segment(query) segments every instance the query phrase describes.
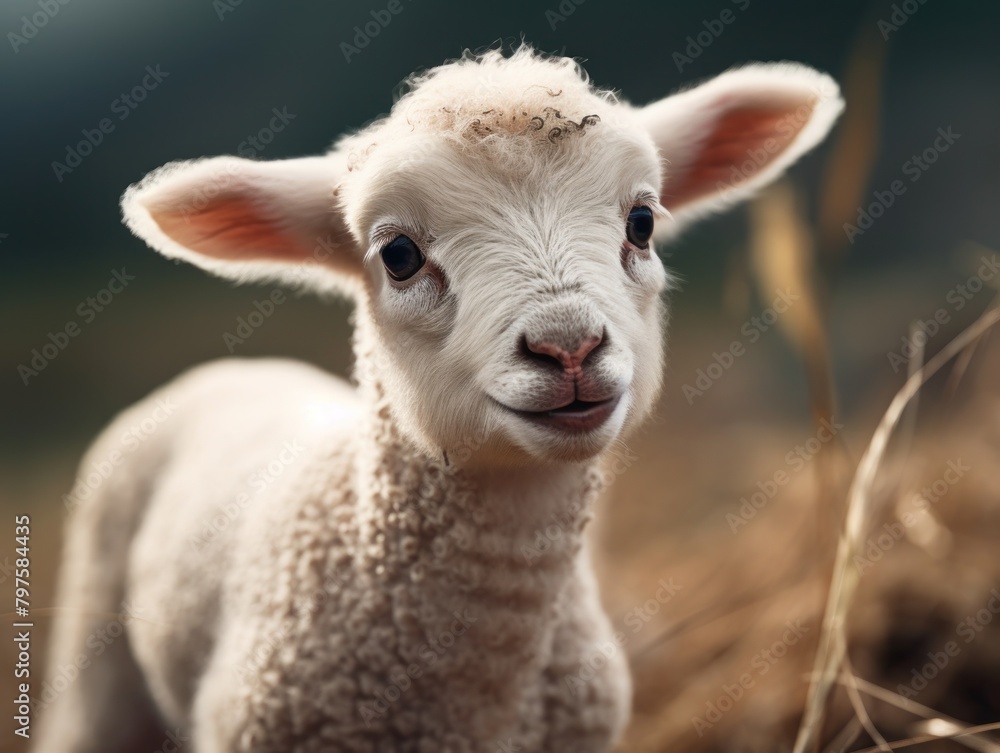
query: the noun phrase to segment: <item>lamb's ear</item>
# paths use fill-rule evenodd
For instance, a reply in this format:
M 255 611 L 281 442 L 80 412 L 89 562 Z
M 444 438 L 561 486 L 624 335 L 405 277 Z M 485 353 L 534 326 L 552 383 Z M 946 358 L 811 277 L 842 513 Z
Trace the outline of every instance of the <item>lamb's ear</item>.
M 121 201 L 125 221 L 132 232 L 165 256 L 185 260 L 219 275 L 240 281 L 271 280 L 322 289 L 350 287 L 342 284 L 360 275 L 361 260 L 335 201 L 334 190 L 346 169 L 339 155 L 260 162 L 230 156 L 172 163 L 157 169 L 126 191 Z
M 792 163 L 826 136 L 843 107 L 838 85 L 828 76 L 798 63 L 753 64 L 720 75 L 699 86 L 652 103 L 638 111 L 639 118 L 656 143 L 665 167 L 660 202 L 672 213 L 676 222 L 662 225 L 676 227 L 745 199 L 783 173 Z

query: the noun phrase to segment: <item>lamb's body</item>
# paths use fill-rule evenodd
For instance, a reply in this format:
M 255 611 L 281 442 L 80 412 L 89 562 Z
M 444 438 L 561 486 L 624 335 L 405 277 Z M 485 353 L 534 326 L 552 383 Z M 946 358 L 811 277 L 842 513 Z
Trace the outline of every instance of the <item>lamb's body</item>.
M 90 662 L 45 717 L 40 753 L 118 753 L 162 745 L 165 724 L 192 736 L 194 753 L 305 753 L 315 751 L 454 753 L 607 753 L 623 730 L 630 701 L 629 675 L 600 604 L 582 533 L 598 491 L 595 470 L 604 451 L 652 411 L 662 372 L 665 272 L 651 245 L 654 216 L 695 217 L 749 195 L 820 139 L 840 109 L 836 86 L 826 76 L 792 65 L 750 67 L 642 109 L 591 87 L 572 60 L 540 58 L 525 48 L 507 60 L 496 52 L 443 66 L 420 78 L 389 114 L 320 157 L 264 163 L 225 157 L 166 166 L 127 191 L 122 203 L 129 227 L 159 250 L 239 280 L 268 279 L 350 292 L 356 300 L 358 393 L 313 369 L 284 362 L 229 362 L 197 369 L 126 413 L 104 434 L 83 464 L 82 475 L 120 452 L 111 474 L 73 520 L 58 605 L 65 608 L 51 666 Z M 169 397 L 169 413 L 139 446 L 117 447 L 131 423 L 145 419 Z M 123 606 L 136 615 L 111 647 L 91 640 Z
M 108 457 L 128 428 L 167 401 L 173 412 L 92 501 L 80 509 L 61 604 L 90 613 L 89 628 L 66 622 L 53 660 L 57 666 L 88 650 L 80 639 L 105 626 L 123 601 L 135 616 L 127 627 L 132 652 L 151 692 L 153 704 L 142 703 L 143 683 L 129 668 L 128 651 L 83 671 L 123 678 L 96 694 L 87 674 L 58 702 L 41 750 L 60 750 L 65 733 L 96 722 L 93 741 L 73 750 L 115 750 L 127 698 L 142 715 L 159 706 L 170 729 L 192 730 L 197 751 L 375 751 L 377 741 L 395 740 L 394 751 L 495 751 L 506 740 L 510 750 L 605 750 L 622 728 L 628 711 L 628 677 L 620 654 L 599 672 L 579 670 L 611 632 L 599 605 L 580 536 L 594 486 L 584 467 L 574 467 L 538 490 L 530 478 L 488 485 L 400 452 L 389 421 L 363 409 L 349 386 L 308 366 L 282 361 L 224 361 L 194 370 L 123 414 L 100 438 L 83 465 Z M 379 480 L 378 493 L 359 497 L 352 481 L 370 468 Z M 537 533 L 554 524 L 560 527 L 550 549 L 537 555 Z M 151 717 L 141 740 L 151 745 L 162 727 Z M 127 513 L 136 521 L 133 537 L 112 522 Z M 111 530 L 124 536 L 112 545 L 103 538 Z

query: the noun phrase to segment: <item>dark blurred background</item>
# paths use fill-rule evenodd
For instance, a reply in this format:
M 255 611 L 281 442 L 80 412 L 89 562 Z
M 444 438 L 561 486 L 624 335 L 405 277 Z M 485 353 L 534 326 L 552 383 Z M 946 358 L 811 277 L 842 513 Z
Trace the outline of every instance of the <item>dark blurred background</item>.
M 959 312 L 946 296 L 1000 246 L 1000 44 L 1000 3 L 986 2 L 717 0 L 713 2 L 576 0 L 447 3 L 440 0 L 399 0 L 403 10 L 347 60 L 341 43 L 356 45 L 356 31 L 388 6 L 385 0 L 324 3 L 221 0 L 134 2 L 110 0 L 5 0 L 0 11 L 0 85 L 4 109 L 0 124 L 0 322 L 0 508 L 7 517 L 0 534 L 13 540 L 13 514 L 33 515 L 33 552 L 38 606 L 48 606 L 65 511 L 62 503 L 85 445 L 115 413 L 193 364 L 230 354 L 222 339 L 269 289 L 235 287 L 154 254 L 121 225 L 118 198 L 127 186 L 166 161 L 255 149 L 257 158 L 274 159 L 323 152 L 336 136 L 387 112 L 406 75 L 472 50 L 527 41 L 539 49 L 578 58 L 598 85 L 617 88 L 631 102 L 644 103 L 748 60 L 795 60 L 829 72 L 847 86 L 847 113 L 858 133 L 837 132 L 791 171 L 804 214 L 819 224 L 838 200 L 849 205 L 817 234 L 819 285 L 826 304 L 840 414 L 862 440 L 872 425 L 871 406 L 883 407 L 906 375 L 887 360 L 913 321 L 946 307 L 950 319 L 927 347 L 934 351 L 988 306 L 991 292 L 978 293 Z M 654 498 L 672 466 L 704 467 L 714 432 L 789 426 L 808 436 L 809 399 L 800 361 L 776 329 L 768 331 L 706 398 L 688 404 L 681 387 L 734 339 L 745 321 L 770 303 L 746 284 L 748 219 L 742 208 L 693 229 L 661 254 L 682 281 L 673 299 L 671 359 L 661 414 L 636 448 L 668 448 L 675 456 L 653 458 L 639 474 Z M 233 355 L 290 355 L 346 375 L 350 369 L 348 303 L 323 303 L 304 296 L 282 305 Z M 852 243 L 837 228 L 899 178 L 906 193 Z M 725 501 L 759 475 L 728 464 L 680 517 Z M 940 127 L 960 136 L 915 182 L 907 162 L 933 145 Z M 849 179 L 835 177 L 843 138 L 870 152 Z M 246 141 L 270 126 L 275 110 L 288 114 L 282 128 L 257 149 Z M 122 268 L 134 280 L 102 306 L 101 292 Z M 93 142 L 104 118 L 111 123 L 94 148 L 77 147 L 89 131 Z M 735 17 L 717 36 L 710 32 L 725 9 Z M 134 108 L 120 98 L 146 81 Z M 53 358 L 43 357 L 48 342 L 68 340 Z M 73 338 L 58 337 L 72 322 L 80 329 Z M 15 545 L 0 543 L 0 563 Z M 684 436 L 701 436 L 707 444 L 684 442 Z

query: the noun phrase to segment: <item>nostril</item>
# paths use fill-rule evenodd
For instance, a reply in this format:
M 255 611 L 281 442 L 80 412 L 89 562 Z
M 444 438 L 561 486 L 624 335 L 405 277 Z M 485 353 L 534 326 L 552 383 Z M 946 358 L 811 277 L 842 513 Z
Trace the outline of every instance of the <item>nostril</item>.
M 573 352 L 563 347 L 554 343 L 542 340 L 531 340 L 526 336 L 522 336 L 520 344 L 521 354 L 530 360 L 549 365 L 554 365 L 567 371 L 579 368 L 606 340 L 604 332 L 600 335 L 593 335 L 583 339 Z
M 559 355 L 564 352 L 555 346 L 547 343 L 530 342 L 526 336 L 522 335 L 520 343 L 520 349 L 521 353 L 526 359 L 535 361 L 542 364 L 556 367 L 562 369 L 564 364 Z
M 585 363 L 588 359 L 600 350 L 607 340 L 606 333 L 606 329 L 599 335 L 595 335 L 584 340 L 575 354 L 576 363 L 581 364 Z

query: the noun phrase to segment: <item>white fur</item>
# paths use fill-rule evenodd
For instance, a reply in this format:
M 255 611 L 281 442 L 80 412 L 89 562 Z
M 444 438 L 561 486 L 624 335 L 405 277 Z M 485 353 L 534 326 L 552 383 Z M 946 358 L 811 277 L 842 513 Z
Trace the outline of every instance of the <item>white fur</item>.
M 582 536 L 598 488 L 596 470 L 604 452 L 650 413 L 660 385 L 666 275 L 655 253 L 626 244 L 625 219 L 637 203 L 654 209 L 660 231 L 716 208 L 718 196 L 671 204 L 671 174 L 688 175 L 711 150 L 712 126 L 733 107 L 799 108 L 821 86 L 826 93 L 793 137 L 749 183 L 722 193 L 724 202 L 745 197 L 778 174 L 827 132 L 840 106 L 831 80 L 800 66 L 752 66 L 640 109 L 592 87 L 573 60 L 544 58 L 525 48 L 512 55 L 469 56 L 418 76 L 389 116 L 338 142 L 329 155 L 267 164 L 225 157 L 167 165 L 126 191 L 122 206 L 128 226 L 156 250 L 239 281 L 272 280 L 349 292 L 356 300 L 356 394 L 338 380 L 293 363 L 228 361 L 194 370 L 122 415 L 95 444 L 80 471 L 121 448 L 122 429 L 166 398 L 178 408 L 117 470 L 73 520 L 64 568 L 53 667 L 89 650 L 87 639 L 127 599 L 147 610 L 45 715 L 41 752 L 126 751 L 156 742 L 165 724 L 189 730 L 197 753 L 284 751 L 495 751 L 503 743 L 523 751 L 609 751 L 624 729 L 630 701 L 630 680 L 621 653 L 574 685 L 585 660 L 610 634 Z M 605 423 L 581 435 L 546 428 L 516 412 L 547 410 L 569 377 L 524 352 L 524 342 L 554 343 L 568 352 L 595 335 L 604 338 L 573 387 L 621 397 Z M 410 281 L 394 284 L 382 268 L 380 248 L 401 233 L 415 240 L 428 262 Z M 302 446 L 300 456 L 253 496 L 246 489 L 289 441 Z M 441 655 L 425 654 L 428 642 L 460 627 L 466 628 Z M 369 714 L 390 686 L 400 691 L 383 713 Z M 230 521 L 210 542 L 202 535 L 213 519 Z

